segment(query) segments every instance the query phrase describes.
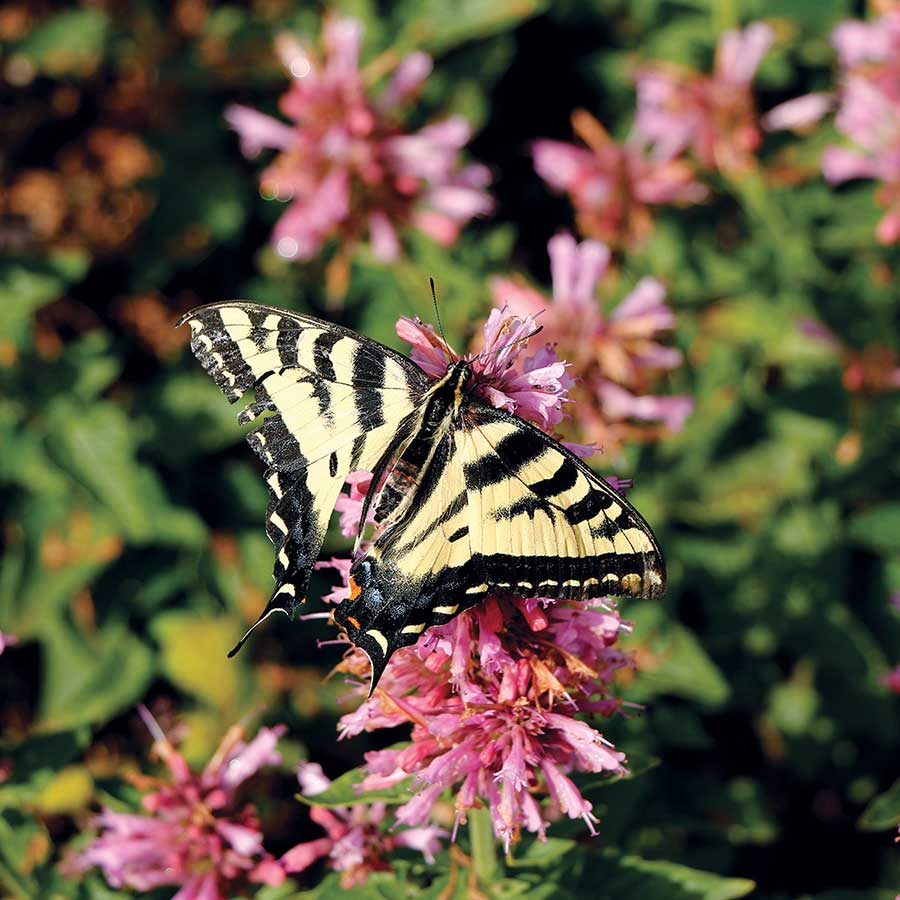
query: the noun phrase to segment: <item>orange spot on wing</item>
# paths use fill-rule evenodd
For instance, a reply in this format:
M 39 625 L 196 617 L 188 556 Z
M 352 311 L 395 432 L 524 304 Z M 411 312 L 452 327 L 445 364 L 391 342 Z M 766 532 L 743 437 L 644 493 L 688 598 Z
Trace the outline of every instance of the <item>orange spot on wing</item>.
M 349 598 L 351 601 L 356 599 L 361 592 L 361 588 L 351 575 L 349 579 Z
M 362 628 L 358 620 L 351 616 L 347 616 L 347 620 L 352 626 L 358 630 Z

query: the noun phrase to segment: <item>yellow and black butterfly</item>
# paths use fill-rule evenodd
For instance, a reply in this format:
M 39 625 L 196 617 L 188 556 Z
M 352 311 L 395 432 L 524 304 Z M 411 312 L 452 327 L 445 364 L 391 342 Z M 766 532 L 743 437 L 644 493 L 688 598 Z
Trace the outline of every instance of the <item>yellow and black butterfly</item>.
M 623 497 L 567 449 L 524 419 L 482 403 L 473 395 L 474 379 L 470 360 L 450 363 L 444 376 L 434 382 L 410 359 L 354 331 L 308 316 L 241 300 L 195 308 L 182 319 L 192 327 L 192 350 L 232 404 L 253 389 L 256 398 L 239 415 L 240 423 L 258 422 L 247 439 L 269 467 L 266 476 L 271 492 L 266 528 L 276 550 L 274 594 L 254 627 L 276 611 L 292 616 L 304 597 L 336 501 L 349 472 L 362 469 L 374 472 L 360 520 L 360 535 L 373 501 L 378 535 L 365 554 L 354 553 L 347 598 L 334 610 L 334 619 L 371 661 L 373 690 L 394 650 L 414 643 L 428 627 L 443 623 L 493 593 L 581 600 L 604 595 L 659 597 L 665 590 L 665 564 L 649 525 Z

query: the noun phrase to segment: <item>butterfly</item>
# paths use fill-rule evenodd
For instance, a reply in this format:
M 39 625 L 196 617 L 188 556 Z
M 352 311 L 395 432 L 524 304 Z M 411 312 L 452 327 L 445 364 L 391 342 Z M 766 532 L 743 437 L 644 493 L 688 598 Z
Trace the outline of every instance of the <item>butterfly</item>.
M 303 314 L 243 301 L 231 301 L 195 308 L 180 321 L 192 327 L 192 351 L 232 404 L 252 390 L 254 399 L 238 414 L 240 424 L 255 423 L 246 439 L 268 467 L 265 477 L 271 492 L 265 528 L 276 549 L 274 593 L 259 618 L 230 654 L 237 651 L 255 627 L 277 611 L 292 616 L 304 597 L 335 503 L 350 472 L 371 470 L 371 486 L 364 501 L 346 598 L 334 609 L 333 619 L 371 660 L 371 694 L 395 650 L 414 643 L 430 626 L 443 624 L 492 594 L 577 600 L 609 595 L 659 597 L 665 591 L 665 565 L 657 543 L 643 517 L 614 489 L 568 449 L 524 419 L 479 401 L 471 359 L 450 362 L 444 375 L 433 381 L 409 358 L 352 330 Z M 361 554 L 360 539 L 373 505 L 377 537 Z

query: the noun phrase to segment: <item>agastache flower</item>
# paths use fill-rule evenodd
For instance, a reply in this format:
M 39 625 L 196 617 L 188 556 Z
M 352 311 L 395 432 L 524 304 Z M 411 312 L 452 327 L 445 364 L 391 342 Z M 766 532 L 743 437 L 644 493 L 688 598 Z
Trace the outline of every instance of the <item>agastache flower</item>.
M 682 67 L 657 62 L 641 67 L 636 78 L 638 104 L 634 130 L 652 145 L 654 157 L 669 161 L 689 150 L 704 167 L 734 174 L 748 170 L 754 163 L 754 153 L 760 144 L 761 132 L 751 86 L 757 67 L 773 42 L 773 30 L 765 23 L 754 23 L 741 30 L 733 29 L 725 32 L 718 42 L 713 74 L 704 75 Z
M 392 871 L 387 857 L 398 848 L 403 847 L 419 851 L 428 863 L 434 863 L 434 856 L 441 848 L 440 839 L 447 836 L 446 830 L 431 825 L 388 831 L 383 828 L 387 814 L 387 804 L 377 802 L 334 808 L 312 806 L 310 813 L 311 818 L 326 831 L 328 836 L 297 845 L 286 853 L 282 860 L 286 870 L 293 873 L 301 872 L 322 857 L 330 868 L 341 873 L 340 882 L 344 889 L 365 883 L 370 873 L 376 871 Z M 328 788 L 331 783 L 318 763 L 301 763 L 297 773 L 303 795 L 312 798 Z
M 472 362 L 473 395 L 489 405 L 506 410 L 531 421 L 546 429 L 559 424 L 565 416 L 562 407 L 567 400 L 567 392 L 573 382 L 566 373 L 566 366 L 546 344 L 527 356 L 524 351 L 530 338 L 541 330 L 534 316 L 527 314 L 519 316 L 495 308 L 483 326 L 480 351 L 468 355 Z M 432 378 L 443 377 L 449 364 L 462 358 L 435 331 L 433 327 L 402 316 L 397 325 L 397 335 L 412 345 L 411 358 Z
M 592 834 L 597 820 L 590 805 L 569 776 L 573 771 L 624 774 L 624 754 L 615 750 L 590 724 L 574 717 L 576 713 L 611 715 L 621 704 L 609 695 L 609 683 L 617 669 L 630 664 L 628 656 L 614 646 L 622 624 L 615 610 L 602 601 L 579 603 L 489 598 L 484 604 L 425 634 L 416 646 L 395 653 L 373 697 L 341 720 L 342 737 L 412 723 L 412 743 L 406 748 L 370 752 L 365 756 L 369 775 L 362 783 L 363 788 L 382 787 L 413 776 L 412 798 L 397 810 L 397 820 L 409 826 L 421 826 L 444 789 L 454 790 L 457 825 L 465 821 L 467 811 L 482 801 L 489 806 L 496 836 L 508 847 L 525 829 L 544 839 L 550 818 L 560 815 L 583 819 Z M 368 662 L 356 651 L 340 667 L 361 677 Z
M 824 149 L 821 160 L 822 173 L 828 182 L 835 185 L 856 178 L 872 179 L 882 183 L 875 197 L 879 205 L 888 209 L 876 228 L 876 237 L 883 245 L 900 241 L 900 11 L 893 10 L 869 22 L 845 20 L 832 31 L 831 40 L 838 53 L 840 70 L 838 92 L 812 94 L 792 99 L 770 111 L 765 118 L 766 126 L 773 129 L 786 128 L 802 129 L 811 126 L 832 109 L 836 108 L 835 127 L 848 140 L 852 146 L 830 145 Z
M 400 61 L 384 89 L 376 96 L 370 88 L 371 74 L 358 68 L 363 25 L 354 19 L 327 16 L 323 25 L 321 53 L 309 50 L 292 38 L 281 37 L 277 48 L 293 81 L 279 104 L 290 125 L 247 107 L 232 104 L 226 111 L 226 119 L 239 135 L 244 153 L 251 157 L 263 149 L 277 149 L 278 155 L 262 174 L 263 194 L 290 203 L 271 234 L 276 252 L 288 259 L 308 260 L 318 254 L 327 240 L 336 239 L 345 247 L 367 238 L 373 254 L 383 260 L 393 260 L 400 254 L 400 234 L 406 227 L 419 228 L 444 245 L 454 243 L 462 226 L 474 216 L 491 212 L 492 202 L 485 190 L 490 176 L 484 165 L 460 165 L 460 152 L 471 137 L 471 125 L 459 115 L 431 124 L 412 134 L 403 130 L 400 107 L 414 97 L 432 69 L 430 57 L 415 52 Z
M 74 859 L 74 867 L 83 870 L 100 866 L 111 887 L 146 891 L 167 885 L 180 887 L 173 900 L 226 900 L 253 884 L 277 885 L 285 881 L 285 866 L 266 851 L 254 806 L 236 801 L 237 788 L 264 766 L 276 765 L 281 761 L 275 747 L 285 727 L 261 728 L 254 739 L 246 743 L 242 726 L 232 726 L 203 772 L 193 772 L 144 708 L 140 712 L 155 738 L 154 747 L 167 765 L 169 778 L 133 777 L 136 786 L 145 792 L 142 801 L 145 813 L 133 814 L 104 809 L 95 822 L 101 833 Z
M 578 110 L 572 116 L 573 129 L 585 146 L 546 139 L 537 140 L 531 145 L 535 170 L 553 190 L 567 193 L 575 209 L 578 229 L 585 236 L 623 246 L 640 243 L 653 230 L 652 207 L 665 204 L 694 204 L 707 196 L 707 189 L 695 179 L 693 167 L 685 160 L 656 159 L 646 153 L 644 140 L 637 133 L 624 143 L 617 143 L 596 119 L 584 110 Z
M 665 288 L 656 278 L 644 277 L 607 317 L 602 313 L 596 295 L 597 286 L 609 266 L 610 248 L 592 240 L 577 244 L 572 236 L 560 233 L 548 242 L 553 286 L 550 299 L 532 287 L 510 278 L 495 278 L 492 285 L 495 304 L 517 314 L 535 316 L 545 328 L 543 334 L 570 365 L 569 373 L 579 380 L 570 390 L 574 400 L 571 411 L 583 435 L 611 452 L 627 437 L 648 436 L 631 422 L 661 422 L 668 432 L 679 432 L 694 405 L 688 396 L 661 396 L 648 393 L 654 373 L 679 367 L 683 358 L 678 350 L 660 343 L 661 334 L 675 326 L 675 315 L 665 302 Z

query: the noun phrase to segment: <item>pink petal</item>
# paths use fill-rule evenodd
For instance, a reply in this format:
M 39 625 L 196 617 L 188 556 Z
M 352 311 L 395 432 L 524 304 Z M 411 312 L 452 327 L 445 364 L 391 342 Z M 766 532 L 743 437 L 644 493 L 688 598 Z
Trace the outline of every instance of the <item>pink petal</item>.
M 216 829 L 240 856 L 251 857 L 262 852 L 262 836 L 259 831 L 245 826 L 219 819 L 216 823 Z
M 620 302 L 610 316 L 610 321 L 620 322 L 626 319 L 649 317 L 653 322 L 647 328 L 647 333 L 651 334 L 674 326 L 675 322 L 673 313 L 664 303 L 666 292 L 665 286 L 657 279 L 650 277 L 643 277 L 627 296 Z
M 218 888 L 217 878 L 215 872 L 192 876 L 174 896 L 171 900 L 228 900 L 228 896 L 220 892 Z
M 441 839 L 449 836 L 448 832 L 444 829 L 433 826 L 422 826 L 424 827 L 411 828 L 396 832 L 396 844 L 421 852 L 427 862 L 432 865 L 435 861 L 435 854 L 441 850 Z
M 248 880 L 254 883 L 272 886 L 279 886 L 285 881 L 286 877 L 285 871 L 278 861 L 270 858 L 266 858 L 259 863 L 248 873 Z
M 458 223 L 451 217 L 445 214 L 425 209 L 418 209 L 413 216 L 413 223 L 421 231 L 443 246 L 452 245 L 458 238 L 460 229 Z
M 495 277 L 488 280 L 494 305 L 499 309 L 507 309 L 510 313 L 520 316 L 537 315 L 548 307 L 542 295 L 534 289 L 511 278 Z
M 297 767 L 296 772 L 302 795 L 307 796 L 314 796 L 324 791 L 331 785 L 331 781 L 325 774 L 320 764 L 311 762 L 300 762 Z
M 758 67 L 774 40 L 774 32 L 770 26 L 764 23 L 754 23 L 741 30 L 728 30 L 722 36 L 717 47 L 716 76 L 737 84 L 750 84 Z
M 287 851 L 279 860 L 286 873 L 300 873 L 320 858 L 329 854 L 335 842 L 330 838 L 320 838 L 315 840 L 299 844 Z
M 892 209 L 882 217 L 877 226 L 876 231 L 876 235 L 878 239 L 882 244 L 889 245 L 900 241 L 900 210 Z
M 293 128 L 278 120 L 254 109 L 237 104 L 227 106 L 223 118 L 238 133 L 242 151 L 246 157 L 256 156 L 263 149 L 278 149 L 283 150 L 293 146 L 296 140 L 296 134 Z
M 592 160 L 590 152 L 576 146 L 553 140 L 541 139 L 532 143 L 532 153 L 535 170 L 551 187 L 561 191 L 574 188 L 581 172 L 590 167 Z
M 877 177 L 877 166 L 867 157 L 856 151 L 837 146 L 830 146 L 825 148 L 822 155 L 821 164 L 824 177 L 833 184 L 856 178 Z
M 762 117 L 762 123 L 765 128 L 770 130 L 793 129 L 802 130 L 810 127 L 818 122 L 833 108 L 835 97 L 831 92 L 820 92 L 805 95 L 782 103 L 775 107 Z
M 323 41 L 327 55 L 327 67 L 328 71 L 344 77 L 357 74 L 359 53 L 362 37 L 362 23 L 356 19 L 331 16 L 326 18 L 325 24 L 323 28 Z
M 379 99 L 379 106 L 385 110 L 390 110 L 408 100 L 416 93 L 432 71 L 433 65 L 431 57 L 425 53 L 417 51 L 404 57 L 393 73 L 389 84 Z
M 396 231 L 385 213 L 378 209 L 369 215 L 369 236 L 374 255 L 379 259 L 385 262 L 395 261 L 399 256 L 400 246 Z
M 281 756 L 275 750 L 278 740 L 286 731 L 286 726 L 280 725 L 273 728 L 262 727 L 253 740 L 239 749 L 227 762 L 222 779 L 223 786 L 231 790 L 253 775 L 264 766 L 278 765 L 281 761 Z
M 493 210 L 493 203 L 489 195 L 480 190 L 458 185 L 445 184 L 429 191 L 424 198 L 426 203 L 434 210 L 447 216 L 459 223 L 463 223 L 477 215 L 487 215 Z

